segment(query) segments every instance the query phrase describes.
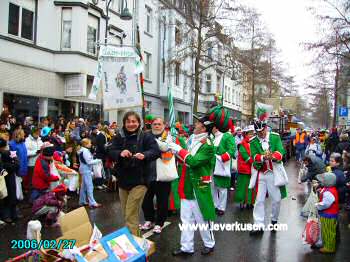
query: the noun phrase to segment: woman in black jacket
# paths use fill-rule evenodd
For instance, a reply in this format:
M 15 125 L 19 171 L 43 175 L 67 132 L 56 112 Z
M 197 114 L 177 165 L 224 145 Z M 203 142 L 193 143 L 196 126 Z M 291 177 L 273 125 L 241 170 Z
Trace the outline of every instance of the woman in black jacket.
M 19 162 L 17 157 L 13 156 L 8 149 L 7 145 L 7 141 L 0 137 L 0 153 L 1 163 L 2 167 L 0 171 L 3 169 L 9 174 L 5 176 L 5 179 L 8 195 L 7 197 L 3 199 L 3 206 L 2 219 L 7 223 L 11 223 L 15 221 L 18 217 L 16 209 L 17 202 L 16 187 L 16 173 L 19 167 Z
M 108 152 L 109 157 L 114 161 L 116 161 L 116 168 L 118 180 L 120 202 L 126 225 L 134 235 L 140 235 L 139 226 L 139 215 L 141 207 L 147 188 L 148 177 L 147 166 L 150 162 L 160 157 L 160 152 L 157 144 L 154 138 L 148 133 L 144 133 L 141 129 L 141 120 L 139 116 L 136 112 L 130 111 L 123 116 L 123 127 L 114 138 Z

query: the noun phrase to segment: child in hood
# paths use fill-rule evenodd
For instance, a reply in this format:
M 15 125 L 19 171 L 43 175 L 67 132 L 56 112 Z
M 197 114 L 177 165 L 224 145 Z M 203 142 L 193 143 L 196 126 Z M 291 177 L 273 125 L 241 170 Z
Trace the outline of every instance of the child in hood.
M 46 226 L 52 226 L 50 227 L 58 226 L 57 219 L 64 205 L 64 198 L 67 190 L 66 185 L 60 184 L 51 191 L 44 194 L 34 201 L 32 209 L 32 213 L 34 217 L 33 219 L 44 218 Z
M 336 236 L 338 219 L 339 207 L 338 192 L 336 186 L 336 177 L 334 173 L 328 173 L 330 172 L 317 175 L 316 178 L 319 183 L 319 186 L 317 190 L 319 197 L 319 202 L 315 204 L 315 205 L 318 210 L 320 218 L 321 226 L 321 234 L 323 246 L 319 251 L 322 253 L 334 253 L 336 250 Z

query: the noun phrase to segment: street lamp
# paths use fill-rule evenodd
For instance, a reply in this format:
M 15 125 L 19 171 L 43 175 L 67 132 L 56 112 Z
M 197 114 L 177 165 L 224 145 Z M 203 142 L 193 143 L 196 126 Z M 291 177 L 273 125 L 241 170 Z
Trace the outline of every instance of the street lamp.
M 110 17 L 109 16 L 109 7 L 113 0 L 101 0 L 106 3 L 105 9 L 106 15 L 105 35 L 105 44 L 107 44 L 108 32 L 108 26 Z M 122 0 L 123 2 L 123 10 L 121 11 L 120 18 L 122 20 L 130 20 L 132 19 L 132 15 L 129 10 L 127 6 L 127 0 Z M 98 5 L 99 1 L 100 0 L 92 0 L 92 2 L 94 5 Z

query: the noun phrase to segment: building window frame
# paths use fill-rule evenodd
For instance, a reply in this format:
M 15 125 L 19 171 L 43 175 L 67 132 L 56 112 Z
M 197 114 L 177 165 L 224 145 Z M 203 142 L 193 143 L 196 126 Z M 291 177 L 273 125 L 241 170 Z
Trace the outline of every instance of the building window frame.
M 211 93 L 212 83 L 212 75 L 210 74 L 206 74 L 205 81 L 206 91 L 207 93 Z
M 99 31 L 100 33 L 99 27 L 100 22 L 98 17 L 90 13 L 88 13 L 87 35 L 87 49 L 87 53 L 92 55 L 97 56 L 97 46 L 96 44 L 98 40 L 99 42 Z M 96 23 L 96 28 L 93 26 L 91 26 L 89 20 L 90 18 L 96 20 L 97 24 Z M 94 31 L 94 36 L 92 39 L 93 44 L 92 46 L 91 39 L 89 39 L 89 32 L 91 36 Z
M 153 12 L 151 8 L 149 6 L 145 5 L 146 15 L 146 21 L 145 32 L 151 35 L 152 35 L 153 32 L 152 27 L 153 29 Z
M 36 32 L 35 31 L 35 23 L 36 19 L 35 10 L 31 10 L 28 8 L 22 6 L 15 3 L 9 2 L 8 11 L 9 9 L 9 14 L 7 24 L 8 27 L 7 32 L 9 36 L 18 38 L 24 41 L 26 41 L 32 43 L 34 42 Z M 18 11 L 16 25 L 16 32 L 12 31 L 10 27 L 11 18 L 10 14 L 11 10 L 10 11 L 11 6 L 18 8 Z M 30 38 L 24 36 L 24 32 L 26 32 L 22 29 L 25 28 L 24 23 L 26 22 L 26 18 L 24 18 L 24 13 L 30 14 L 31 16 L 31 25 Z M 9 31 L 11 30 L 12 32 Z
M 180 62 L 176 62 L 175 65 L 175 86 L 179 86 L 180 84 L 180 78 L 181 68 L 181 64 Z
M 69 50 L 71 49 L 72 41 L 72 8 L 64 7 L 63 7 L 61 11 L 61 50 Z M 68 27 L 69 33 L 68 31 L 68 33 L 69 45 L 65 46 L 65 35 L 64 35 Z M 70 10 L 70 15 L 68 15 L 68 14 Z M 65 24 L 67 27 L 67 28 L 65 28 Z M 67 19 L 71 18 L 70 19 L 70 20 Z M 64 14 L 67 13 L 66 15 Z M 64 17 L 66 16 L 67 18 Z M 68 20 L 65 20 L 66 19 Z
M 145 57 L 144 63 L 145 67 L 145 72 L 144 70 L 145 74 L 144 72 L 145 79 L 150 80 L 151 80 L 151 76 L 152 70 L 151 71 L 152 62 L 151 64 L 152 60 L 152 54 L 148 52 L 144 51 Z

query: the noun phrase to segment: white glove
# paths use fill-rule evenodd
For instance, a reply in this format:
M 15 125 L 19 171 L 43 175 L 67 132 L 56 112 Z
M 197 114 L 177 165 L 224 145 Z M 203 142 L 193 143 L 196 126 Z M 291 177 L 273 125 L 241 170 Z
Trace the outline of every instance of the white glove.
M 173 151 L 174 153 L 178 153 L 182 148 L 181 146 L 175 143 L 169 143 L 168 145 L 169 149 Z

